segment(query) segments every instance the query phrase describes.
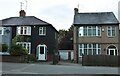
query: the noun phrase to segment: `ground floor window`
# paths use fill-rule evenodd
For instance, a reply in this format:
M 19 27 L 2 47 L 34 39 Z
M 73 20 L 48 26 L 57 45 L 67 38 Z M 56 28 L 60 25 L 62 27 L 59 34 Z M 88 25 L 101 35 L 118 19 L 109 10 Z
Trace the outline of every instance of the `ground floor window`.
M 81 58 L 82 54 L 85 55 L 99 55 L 101 52 L 101 45 L 99 44 L 79 44 L 79 55 Z
M 18 42 L 15 44 L 19 45 L 23 46 L 22 47 L 27 49 L 28 50 L 28 54 L 31 54 L 31 43 L 29 42 Z

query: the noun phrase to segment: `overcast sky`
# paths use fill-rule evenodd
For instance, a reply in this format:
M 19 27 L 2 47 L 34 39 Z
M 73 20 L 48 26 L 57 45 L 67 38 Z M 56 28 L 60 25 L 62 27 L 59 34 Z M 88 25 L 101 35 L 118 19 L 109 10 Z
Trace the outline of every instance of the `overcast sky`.
M 117 18 L 118 16 L 118 3 L 120 0 L 27 0 L 28 1 L 24 0 L 0 0 L 0 20 L 3 19 L 16 16 L 19 16 L 19 12 L 21 8 L 20 3 L 21 2 L 23 2 L 24 3 L 22 9 L 24 9 L 26 11 L 26 15 L 29 16 L 36 16 L 36 17 L 45 21 L 53 25 L 57 30 L 62 29 L 67 29 L 71 26 L 73 22 L 74 10 L 75 7 L 78 7 L 78 3 L 79 5 L 79 12 L 114 12 L 114 14 L 115 14 Z M 26 2 L 27 3 L 27 8 L 26 6 Z

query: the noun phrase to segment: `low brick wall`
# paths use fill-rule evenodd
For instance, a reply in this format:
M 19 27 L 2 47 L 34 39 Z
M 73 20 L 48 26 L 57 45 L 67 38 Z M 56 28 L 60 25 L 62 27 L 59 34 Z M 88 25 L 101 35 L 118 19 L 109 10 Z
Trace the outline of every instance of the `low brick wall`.
M 120 56 L 104 55 L 84 55 L 82 59 L 82 65 L 85 66 L 119 66 L 120 68 L 120 58 L 119 60 Z
M 4 55 L 0 55 L 0 62 L 12 62 L 19 63 L 24 61 L 25 60 L 25 56 L 16 56 Z

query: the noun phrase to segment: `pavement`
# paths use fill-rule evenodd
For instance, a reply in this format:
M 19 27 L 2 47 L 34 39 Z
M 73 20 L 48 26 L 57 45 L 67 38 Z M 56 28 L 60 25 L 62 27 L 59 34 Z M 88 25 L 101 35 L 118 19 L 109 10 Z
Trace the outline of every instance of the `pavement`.
M 80 64 L 75 64 L 73 63 L 60 61 L 57 65 L 52 65 L 52 62 L 46 62 L 30 63 L 9 63 L 3 62 L 5 63 L 0 63 L 3 66 L 0 66 L 1 69 L 2 67 L 2 70 L 0 71 L 3 75 L 4 76 L 10 75 L 12 76 L 16 75 L 17 76 L 22 75 L 20 76 L 24 76 L 23 74 L 30 76 L 29 74 L 32 74 L 34 76 L 38 76 L 36 75 L 43 76 L 80 76 L 78 75 L 83 76 L 97 76 L 95 75 L 100 76 L 102 74 L 112 74 L 108 76 L 114 75 L 112 76 L 114 76 L 119 74 L 119 70 L 120 70 L 118 67 L 104 67 L 98 66 L 100 67 L 94 66 L 83 66 Z M 18 75 L 16 74 L 20 74 Z

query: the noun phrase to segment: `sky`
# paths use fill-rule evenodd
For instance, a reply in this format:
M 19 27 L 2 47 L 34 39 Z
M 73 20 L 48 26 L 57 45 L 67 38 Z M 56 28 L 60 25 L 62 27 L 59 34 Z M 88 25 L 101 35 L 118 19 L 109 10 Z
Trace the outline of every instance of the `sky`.
M 79 13 L 84 12 L 113 12 L 116 16 L 118 19 L 118 3 L 120 0 L 0 0 L 0 20 L 3 19 L 11 17 L 14 17 L 19 16 L 19 12 L 21 9 L 21 1 L 22 3 L 22 9 L 26 11 L 26 16 L 34 16 L 53 25 L 57 30 L 64 29 L 66 30 L 70 28 L 70 27 L 73 23 L 74 12 L 74 8 L 79 8 Z

